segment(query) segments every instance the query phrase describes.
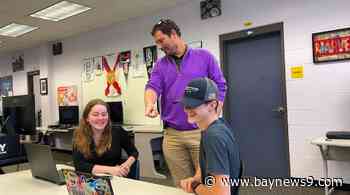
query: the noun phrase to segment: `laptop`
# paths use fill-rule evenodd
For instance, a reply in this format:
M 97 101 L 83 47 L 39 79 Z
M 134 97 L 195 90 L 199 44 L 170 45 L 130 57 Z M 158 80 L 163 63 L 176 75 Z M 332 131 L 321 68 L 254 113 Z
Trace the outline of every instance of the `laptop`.
M 62 169 L 61 172 L 65 179 L 67 190 L 69 194 L 70 195 L 114 195 L 111 183 L 112 176 L 98 176 L 86 173 L 79 172 L 68 169 Z
M 30 143 L 26 143 L 24 144 L 32 175 L 35 178 L 42 179 L 60 185 L 66 184 L 63 175 L 58 171 L 57 170 L 56 165 L 53 158 L 50 146 L 46 145 L 34 144 Z

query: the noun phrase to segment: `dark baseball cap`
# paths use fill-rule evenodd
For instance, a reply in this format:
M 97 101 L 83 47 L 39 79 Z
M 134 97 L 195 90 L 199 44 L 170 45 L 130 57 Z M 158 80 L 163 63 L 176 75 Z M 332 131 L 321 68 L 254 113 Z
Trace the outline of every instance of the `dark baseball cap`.
M 184 107 L 193 108 L 197 107 L 209 101 L 213 100 L 217 100 L 218 94 L 218 89 L 216 85 L 213 81 L 208 78 L 204 77 L 206 78 L 198 78 L 193 80 L 189 82 L 185 89 L 185 91 L 182 99 L 181 102 L 184 106 Z

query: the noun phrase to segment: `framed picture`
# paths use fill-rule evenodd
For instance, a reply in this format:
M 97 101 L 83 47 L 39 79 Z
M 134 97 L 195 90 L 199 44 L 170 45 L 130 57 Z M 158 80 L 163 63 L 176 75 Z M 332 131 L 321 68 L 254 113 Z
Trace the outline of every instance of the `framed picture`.
M 47 78 L 41 78 L 40 81 L 40 94 L 43 95 L 47 95 L 48 93 L 48 82 Z
M 317 63 L 333 61 L 345 60 L 350 58 L 350 28 L 344 28 L 346 29 L 341 29 L 323 32 L 315 33 L 312 34 L 313 59 L 313 63 Z
M 3 96 L 7 97 L 8 96 L 12 96 L 13 94 L 13 80 L 12 76 L 7 76 L 3 77 L 0 77 L 0 96 L 2 96 L 3 98 Z
M 22 53 L 21 55 L 15 56 L 12 57 L 12 66 L 13 72 L 23 71 L 24 69 L 24 58 Z
M 150 78 L 150 75 L 152 71 L 152 69 L 157 59 L 157 46 L 153 45 L 151 46 L 145 47 L 143 48 L 144 60 L 144 64 L 145 62 L 148 78 Z

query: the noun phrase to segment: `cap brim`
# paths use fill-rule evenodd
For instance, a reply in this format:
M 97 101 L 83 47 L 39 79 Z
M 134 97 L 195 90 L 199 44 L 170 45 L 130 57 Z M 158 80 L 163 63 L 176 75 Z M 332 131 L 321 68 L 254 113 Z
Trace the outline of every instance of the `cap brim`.
M 195 99 L 193 98 L 183 97 L 181 101 L 181 102 L 184 107 L 193 108 L 200 106 L 202 103 L 203 105 L 203 101 L 201 100 Z

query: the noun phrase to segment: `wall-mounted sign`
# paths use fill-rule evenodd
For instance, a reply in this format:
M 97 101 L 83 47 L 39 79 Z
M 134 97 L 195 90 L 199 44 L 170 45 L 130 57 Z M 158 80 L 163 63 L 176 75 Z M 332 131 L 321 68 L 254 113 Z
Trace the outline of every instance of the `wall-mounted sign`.
M 105 96 L 110 97 L 122 95 L 120 94 L 122 93 L 121 88 L 119 82 L 118 69 L 119 59 L 120 61 L 119 54 L 115 62 L 111 68 L 108 62 L 107 58 L 111 56 L 103 56 L 102 59 L 102 63 L 105 73 L 106 81 Z M 115 59 L 115 55 L 113 55 L 112 58 L 114 57 Z
M 126 52 L 121 52 L 118 57 L 119 59 L 119 63 L 120 67 L 123 69 L 124 76 L 127 83 L 128 80 L 129 70 L 131 62 L 131 51 L 124 51 Z
M 295 67 L 291 67 L 291 78 L 295 79 L 304 78 L 304 73 L 303 66 L 293 66 Z
M 350 28 L 345 28 L 347 29 L 342 29 L 330 31 L 315 33 L 312 34 L 313 54 L 313 59 L 314 63 L 317 63 L 331 61 L 335 61 L 349 59 L 350 57 Z

